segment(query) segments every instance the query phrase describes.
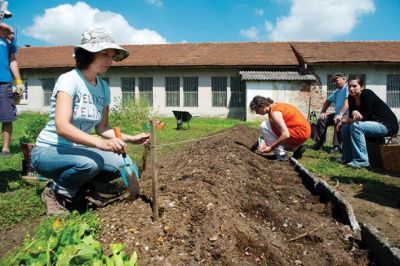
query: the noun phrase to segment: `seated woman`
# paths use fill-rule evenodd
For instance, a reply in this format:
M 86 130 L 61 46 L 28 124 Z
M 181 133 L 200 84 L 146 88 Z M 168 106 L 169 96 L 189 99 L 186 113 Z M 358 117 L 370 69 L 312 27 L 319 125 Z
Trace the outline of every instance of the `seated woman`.
M 110 188 L 106 183 L 120 176 L 120 169 L 125 165 L 121 154 L 126 150 L 126 143 L 142 144 L 148 142 L 149 134 L 143 133 L 133 136 L 125 134 L 122 135 L 123 140 L 118 139 L 108 124 L 110 97 L 110 88 L 98 75 L 106 72 L 114 61 L 121 61 L 129 55 L 127 51 L 115 43 L 109 31 L 104 28 L 94 28 L 83 33 L 81 44 L 75 48 L 75 54 L 76 68 L 60 76 L 57 81 L 52 94 L 49 121 L 38 137 L 32 153 L 32 163 L 38 173 L 54 180 L 43 190 L 42 199 L 46 206 L 48 215 L 55 215 L 68 211 L 69 207 L 80 196 L 81 188 L 89 182 L 96 192 L 101 188 Z M 93 128 L 101 138 L 91 134 Z
M 399 127 L 397 117 L 387 105 L 371 90 L 364 88 L 364 83 L 361 77 L 355 77 L 349 80 L 349 111 L 350 117 L 346 119 L 342 119 L 338 126 L 341 130 L 342 138 L 342 155 L 339 159 L 339 162 L 344 163 L 351 167 L 357 168 L 369 166 L 369 160 L 366 145 L 366 141 L 365 137 L 383 137 L 397 134 Z
M 266 98 L 262 96 L 255 96 L 250 104 L 250 109 L 258 114 L 263 115 L 268 114 L 270 120 L 263 121 L 260 126 L 260 132 L 265 142 L 261 142 L 257 149 L 263 153 L 267 153 L 273 151 L 275 158 L 280 161 L 285 161 L 289 159 L 284 149 L 291 151 L 294 151 L 293 158 L 300 159 L 305 150 L 302 144 L 310 137 L 311 131 L 310 125 L 302 113 L 297 108 L 292 105 L 284 103 L 276 103 L 270 98 Z

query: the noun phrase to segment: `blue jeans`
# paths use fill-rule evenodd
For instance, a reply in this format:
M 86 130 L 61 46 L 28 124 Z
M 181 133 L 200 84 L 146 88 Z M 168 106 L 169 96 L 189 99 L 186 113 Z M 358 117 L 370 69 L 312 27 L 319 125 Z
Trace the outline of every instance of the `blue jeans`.
M 344 125 L 341 131 L 342 137 L 342 160 L 346 162 L 350 162 L 355 165 L 362 166 L 369 166 L 369 161 L 368 154 L 366 146 L 366 141 L 365 137 L 384 137 L 388 135 L 388 130 L 385 126 L 378 122 L 372 121 L 358 121 L 360 122 L 355 122 L 349 125 Z
M 84 184 L 92 180 L 105 183 L 120 177 L 120 170 L 125 164 L 122 156 L 115 153 L 104 151 L 95 148 L 81 147 L 58 147 L 54 146 L 48 147 L 42 147 L 36 146 L 32 151 L 31 160 L 36 171 L 42 176 L 53 179 L 51 187 L 59 194 L 72 198 L 76 197 L 79 188 Z M 131 159 L 127 156 L 128 162 L 132 165 Z

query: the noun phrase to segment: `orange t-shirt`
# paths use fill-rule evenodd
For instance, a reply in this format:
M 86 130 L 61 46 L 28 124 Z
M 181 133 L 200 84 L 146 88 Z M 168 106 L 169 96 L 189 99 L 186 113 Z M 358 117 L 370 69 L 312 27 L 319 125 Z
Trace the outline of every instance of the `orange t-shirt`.
M 298 141 L 303 142 L 309 138 L 311 134 L 311 128 L 309 123 L 301 112 L 294 106 L 289 104 L 283 103 L 275 103 L 271 105 L 271 113 L 277 111 L 282 113 L 284 121 L 288 129 L 291 139 Z M 272 129 L 277 136 L 281 134 L 272 122 L 271 124 Z

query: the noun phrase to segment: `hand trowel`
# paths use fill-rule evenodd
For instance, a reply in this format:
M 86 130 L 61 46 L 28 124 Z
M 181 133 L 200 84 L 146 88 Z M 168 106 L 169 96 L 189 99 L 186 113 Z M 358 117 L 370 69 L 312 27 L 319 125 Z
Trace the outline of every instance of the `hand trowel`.
M 125 165 L 120 170 L 122 179 L 131 197 L 131 198 L 135 199 L 138 198 L 140 192 L 139 179 L 139 174 L 137 165 L 133 162 L 132 166 L 127 158 L 125 151 L 122 155 Z M 116 137 L 122 140 L 122 135 L 119 127 L 115 127 L 114 132 Z

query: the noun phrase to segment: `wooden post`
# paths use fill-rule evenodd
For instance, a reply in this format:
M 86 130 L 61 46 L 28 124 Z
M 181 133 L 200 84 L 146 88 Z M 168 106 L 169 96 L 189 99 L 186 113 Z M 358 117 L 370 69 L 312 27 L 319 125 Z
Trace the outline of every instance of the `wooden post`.
M 152 186 L 153 198 L 152 196 L 153 204 L 153 217 L 155 221 L 157 221 L 159 216 L 158 203 L 158 195 L 157 197 L 158 192 L 157 171 L 158 173 L 157 164 L 157 160 L 156 139 L 156 124 L 154 120 L 151 120 L 150 137 L 150 146 L 152 161 L 151 159 L 152 177 Z

